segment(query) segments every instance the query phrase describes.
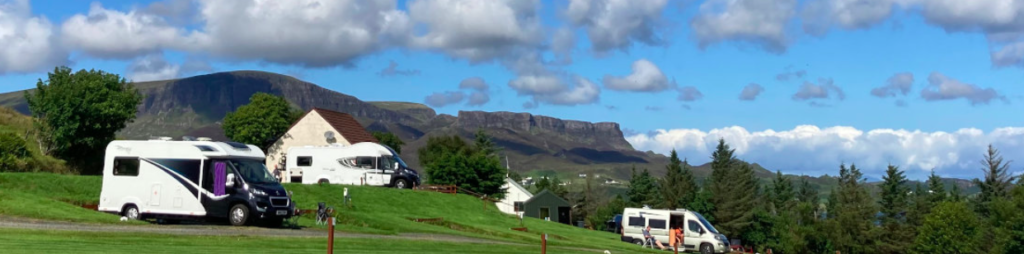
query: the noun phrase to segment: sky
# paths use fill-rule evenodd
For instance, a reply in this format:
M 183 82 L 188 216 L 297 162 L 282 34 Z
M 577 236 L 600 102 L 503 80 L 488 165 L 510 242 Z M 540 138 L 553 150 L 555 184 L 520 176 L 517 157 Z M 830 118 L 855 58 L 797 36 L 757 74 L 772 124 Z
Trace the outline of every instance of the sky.
M 982 177 L 980 161 L 989 143 L 1000 149 L 1007 160 L 1024 159 L 1024 126 L 1019 115 L 1024 105 L 1024 0 L 546 0 L 459 0 L 209 1 L 205 0 L 113 1 L 0 0 L 0 93 L 31 88 L 57 66 L 108 71 L 135 81 L 170 79 L 231 70 L 261 70 L 289 75 L 368 101 L 406 101 L 423 103 L 446 115 L 468 110 L 527 112 L 581 121 L 620 123 L 628 141 L 638 150 L 665 153 L 675 149 L 693 164 L 706 163 L 719 138 L 727 140 L 739 157 L 788 174 L 836 175 L 840 163 L 855 163 L 871 178 L 880 179 L 887 164 L 899 165 L 913 179 L 921 179 L 933 172 L 943 177 Z M 1024 171 L 1024 164 L 1010 164 L 1014 172 Z

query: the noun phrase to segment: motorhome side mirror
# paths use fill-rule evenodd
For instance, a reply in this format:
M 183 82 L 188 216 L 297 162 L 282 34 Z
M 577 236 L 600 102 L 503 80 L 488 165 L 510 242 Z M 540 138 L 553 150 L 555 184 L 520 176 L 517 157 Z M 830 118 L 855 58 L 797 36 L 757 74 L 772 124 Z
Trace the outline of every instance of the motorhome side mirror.
M 702 227 L 699 231 L 699 234 L 702 235 L 706 233 L 706 232 Z
M 399 167 L 399 166 L 398 162 L 394 162 L 393 165 L 392 169 L 393 168 L 394 169 L 398 169 Z
M 235 174 L 233 173 L 228 173 L 226 179 L 225 187 L 234 187 L 235 181 Z

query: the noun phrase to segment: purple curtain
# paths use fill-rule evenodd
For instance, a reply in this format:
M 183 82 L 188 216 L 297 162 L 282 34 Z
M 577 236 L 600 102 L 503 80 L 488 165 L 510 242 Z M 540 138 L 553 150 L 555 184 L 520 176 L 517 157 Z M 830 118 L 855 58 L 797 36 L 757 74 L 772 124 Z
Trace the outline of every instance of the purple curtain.
M 226 193 L 225 189 L 226 181 L 226 164 L 223 162 L 215 162 L 214 169 L 214 195 L 216 196 L 225 195 Z

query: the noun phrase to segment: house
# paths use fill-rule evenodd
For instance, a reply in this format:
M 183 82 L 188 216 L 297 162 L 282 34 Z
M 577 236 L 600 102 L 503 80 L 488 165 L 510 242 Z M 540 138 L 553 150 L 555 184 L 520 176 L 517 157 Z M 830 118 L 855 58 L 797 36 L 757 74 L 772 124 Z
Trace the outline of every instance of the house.
M 314 108 L 307 112 L 289 128 L 289 130 L 267 149 L 266 165 L 271 171 L 281 168 L 281 172 L 278 176 L 284 182 L 292 182 L 292 178 L 302 176 L 297 172 L 288 173 L 283 167 L 286 150 L 292 147 L 304 146 L 349 145 L 362 142 L 378 142 L 370 133 L 349 114 L 318 108 Z
M 580 178 L 586 178 L 587 176 L 587 174 L 585 173 L 579 173 L 578 176 Z
M 569 225 L 570 221 L 571 204 L 567 201 L 545 189 L 524 202 L 524 216 L 531 217 L 553 221 Z
M 518 216 L 522 214 L 525 202 L 534 196 L 528 190 L 520 185 L 510 178 L 506 177 L 505 182 L 502 188 L 506 190 L 506 194 L 503 199 L 496 203 L 496 205 L 501 212 Z
M 606 186 L 607 185 L 618 184 L 620 183 L 614 179 L 609 178 L 605 179 L 605 181 Z

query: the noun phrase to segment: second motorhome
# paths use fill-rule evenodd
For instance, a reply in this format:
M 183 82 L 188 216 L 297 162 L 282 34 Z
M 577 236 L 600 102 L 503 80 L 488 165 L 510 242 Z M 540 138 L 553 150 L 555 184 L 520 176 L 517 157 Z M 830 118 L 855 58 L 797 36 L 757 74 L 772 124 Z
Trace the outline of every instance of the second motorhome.
M 393 149 L 378 143 L 364 142 L 345 146 L 337 145 L 313 147 L 293 147 L 288 150 L 286 157 L 286 169 L 291 172 L 301 172 L 302 184 L 315 184 L 319 183 L 332 184 L 387 186 L 402 189 L 420 185 L 420 177 L 417 171 L 409 168 Z
M 726 236 L 718 232 L 716 228 L 699 213 L 683 209 L 672 210 L 641 208 L 624 208 L 621 221 L 622 229 L 621 237 L 622 241 L 640 244 L 644 243 L 643 229 L 650 227 L 650 234 L 665 245 L 669 245 L 669 230 L 678 227 L 682 229 L 684 237 L 681 247 L 681 251 L 698 251 L 703 254 L 720 253 L 727 253 L 729 244 Z

